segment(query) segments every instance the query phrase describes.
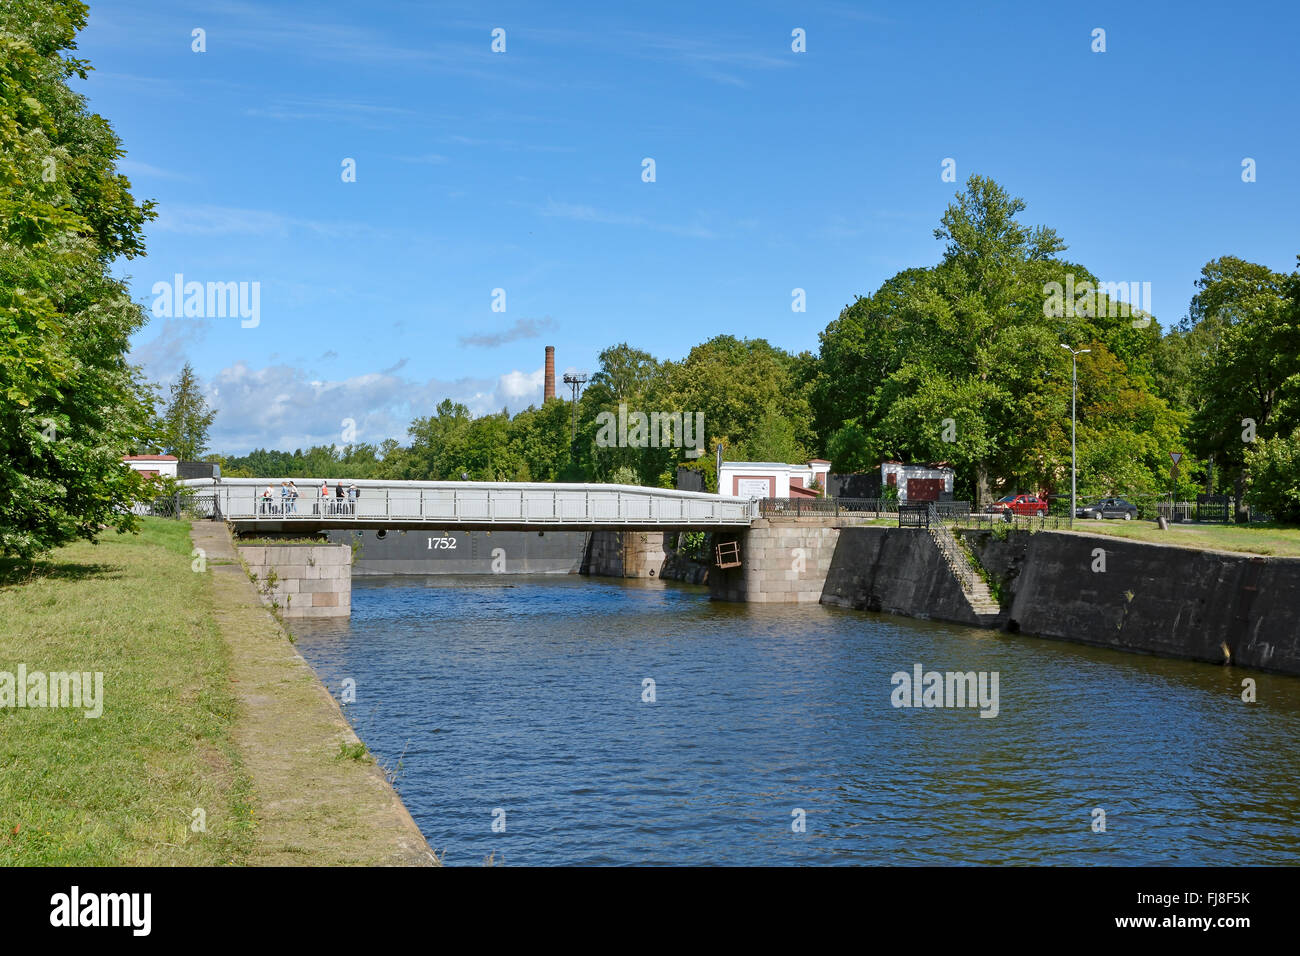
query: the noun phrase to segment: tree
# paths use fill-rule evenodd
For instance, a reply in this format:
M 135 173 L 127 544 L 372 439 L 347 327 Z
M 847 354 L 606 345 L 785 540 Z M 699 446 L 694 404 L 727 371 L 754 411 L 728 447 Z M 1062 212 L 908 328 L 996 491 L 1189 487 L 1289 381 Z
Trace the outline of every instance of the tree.
M 1087 269 L 1057 257 L 1067 247 L 1054 230 L 1017 221 L 1026 204 L 987 178 L 973 175 L 945 212 L 934 236 L 946 242 L 942 259 L 935 267 L 898 272 L 870 297 L 857 299 L 821 334 L 821 365 L 812 389 L 816 423 L 836 468 L 873 469 L 882 459 L 947 460 L 956 468 L 958 493 L 985 502 L 994 490 L 1042 490 L 1069 479 L 1070 366 L 1059 345 L 1095 343 L 1122 376 L 1109 384 L 1138 396 L 1141 416 L 1116 415 L 1110 401 L 1080 407 L 1080 434 L 1107 434 L 1159 419 L 1162 434 L 1176 423 L 1163 403 L 1149 404 L 1151 355 L 1161 339 L 1156 321 L 1117 307 Z M 1066 308 L 1051 290 L 1077 287 Z M 1079 363 L 1081 390 L 1097 364 Z M 1145 471 L 1158 467 L 1154 454 L 1143 458 Z
M 217 411 L 209 409 L 191 365 L 186 362 L 177 381 L 170 386 L 170 399 L 159 427 L 162 436 L 164 452 L 189 461 L 199 460 L 208 450 L 208 433 Z
M 1183 331 L 1196 349 L 1189 361 L 1194 399 L 1189 437 L 1192 449 L 1212 460 L 1219 471 L 1221 484 L 1233 483 L 1240 503 L 1246 483 L 1246 452 L 1253 441 L 1288 434 L 1300 423 L 1300 304 L 1295 290 L 1300 281 L 1296 275 L 1289 277 L 1235 257 L 1225 256 L 1204 265 Z
M 1300 429 L 1296 429 L 1288 437 L 1276 436 L 1262 441 L 1245 453 L 1248 475 L 1246 482 L 1247 493 L 1253 506 L 1266 513 L 1274 520 L 1288 522 L 1300 522 Z
M 128 506 L 145 491 L 142 477 L 122 465 L 121 455 L 152 440 L 153 394 L 125 359 L 130 335 L 145 324 L 145 314 L 110 268 L 118 257 L 132 258 L 144 252 L 142 225 L 153 216 L 152 203 L 137 204 L 114 164 L 124 151 L 106 120 L 88 111 L 83 97 L 68 88 L 70 76 L 86 77 L 89 65 L 63 53 L 74 48 L 76 34 L 86 23 L 86 5 L 75 0 L 10 0 L 0 8 L 0 397 L 0 552 L 27 558 L 79 537 L 93 540 L 105 525 L 127 531 L 139 525 Z
M 463 447 L 471 419 L 469 409 L 463 404 L 445 398 L 436 408 L 434 415 L 415 419 L 407 430 L 413 441 L 404 459 L 404 473 L 398 477 L 421 480 L 444 480 L 461 477 L 454 469 L 463 456 Z
M 755 423 L 749 438 L 736 450 L 734 457 L 752 461 L 798 463 L 808 460 L 807 450 L 797 441 L 795 425 L 773 405 L 769 404 Z
M 667 366 L 668 405 L 687 414 L 704 413 L 705 447 L 715 439 L 724 439 L 730 448 L 773 446 L 773 441 L 788 454 L 814 444 L 811 407 L 801 382 L 807 379 L 806 361 L 771 345 L 765 339 L 741 339 L 722 334 L 692 348 L 684 360 Z M 763 434 L 772 429 L 776 429 L 772 441 Z

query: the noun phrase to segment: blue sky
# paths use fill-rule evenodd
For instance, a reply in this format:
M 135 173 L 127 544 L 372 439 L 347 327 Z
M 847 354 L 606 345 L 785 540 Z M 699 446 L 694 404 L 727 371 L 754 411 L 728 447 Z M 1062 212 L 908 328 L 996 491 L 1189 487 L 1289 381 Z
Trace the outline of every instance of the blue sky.
M 1153 312 L 1165 327 L 1184 316 L 1198 271 L 1208 259 L 1230 253 L 1290 272 L 1300 251 L 1300 130 L 1295 103 L 1300 16 L 1294 4 L 838 3 L 673 3 L 205 2 L 95 0 L 78 50 L 96 69 L 79 87 L 121 136 L 136 198 L 158 200 L 146 258 L 119 265 L 138 300 L 153 308 L 152 286 L 181 272 L 187 281 L 260 283 L 257 327 L 229 318 L 154 318 L 134 341 L 133 358 L 164 383 L 190 359 L 219 411 L 211 439 L 217 452 L 341 442 L 344 418 L 356 422 L 356 441 L 403 438 L 408 421 L 450 396 L 481 412 L 539 402 L 544 344 L 556 345 L 558 368 L 594 369 L 601 348 L 624 341 L 671 359 L 717 333 L 763 337 L 788 350 L 817 349 L 818 334 L 843 306 L 905 267 L 935 263 L 942 249 L 931 233 L 958 186 L 941 180 L 941 161 L 954 158 L 958 180 L 988 174 L 1028 202 L 1024 220 L 1054 226 L 1070 246 L 1066 255 L 1108 281 L 1151 282 Z M 791 312 L 791 289 L 806 289 L 807 312 Z M 1258 181 L 1243 184 L 1241 161 L 1255 159 Z M 791 51 L 793 29 L 806 30 L 806 53 Z M 1105 29 L 1106 53 L 1092 52 L 1093 29 Z M 356 160 L 356 182 L 342 182 L 343 159 Z M 643 158 L 654 158 L 656 182 L 642 182 Z M 192 52 L 193 29 L 205 30 L 206 52 Z M 505 30 L 506 52 L 490 50 L 496 27 Z M 505 289 L 505 313 L 491 310 L 496 288 Z

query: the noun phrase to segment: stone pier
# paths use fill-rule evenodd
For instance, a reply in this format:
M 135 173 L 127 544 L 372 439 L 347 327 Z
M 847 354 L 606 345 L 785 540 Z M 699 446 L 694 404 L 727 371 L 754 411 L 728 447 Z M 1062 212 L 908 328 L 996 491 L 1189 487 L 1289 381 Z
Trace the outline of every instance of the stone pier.
M 843 521 L 762 519 L 754 522 L 751 529 L 715 535 L 715 541 L 736 540 L 740 542 L 740 568 L 711 567 L 709 573 L 710 597 L 716 600 L 757 603 L 815 603 L 820 601 Z
M 581 574 L 598 576 L 636 578 L 654 578 L 659 576 L 664 567 L 667 557 L 664 541 L 665 532 L 609 531 L 593 531 L 589 537 L 581 569 Z
M 312 543 L 238 547 L 239 553 L 254 575 L 263 603 L 276 608 L 286 618 L 349 617 L 350 608 L 352 548 L 348 545 Z

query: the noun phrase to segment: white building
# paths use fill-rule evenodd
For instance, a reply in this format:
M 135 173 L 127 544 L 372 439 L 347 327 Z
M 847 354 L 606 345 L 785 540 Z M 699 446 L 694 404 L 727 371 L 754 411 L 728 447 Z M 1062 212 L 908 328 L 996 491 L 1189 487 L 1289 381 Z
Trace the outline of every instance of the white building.
M 897 488 L 900 501 L 939 501 L 945 493 L 950 498 L 953 491 L 954 472 L 952 468 L 942 463 L 926 465 L 911 464 L 895 461 L 882 462 L 881 469 L 882 489 L 892 486 Z
M 749 498 L 771 498 L 816 497 L 824 495 L 831 462 L 821 459 L 814 459 L 805 464 L 762 462 L 723 462 L 719 477 L 718 489 L 720 494 Z M 820 490 L 812 489 L 815 481 Z
M 134 470 L 150 477 L 158 476 L 176 478 L 178 471 L 178 457 L 167 455 L 140 455 L 124 457 L 123 462 Z

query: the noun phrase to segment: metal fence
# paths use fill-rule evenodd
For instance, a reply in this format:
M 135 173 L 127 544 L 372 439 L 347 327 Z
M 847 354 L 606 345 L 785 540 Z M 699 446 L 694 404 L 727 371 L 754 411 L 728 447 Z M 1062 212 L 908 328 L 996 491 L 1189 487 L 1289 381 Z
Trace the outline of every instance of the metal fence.
M 944 518 L 945 523 L 958 527 L 977 530 L 982 529 L 990 530 L 997 527 L 1033 530 L 1068 530 L 1072 526 L 1069 517 L 1050 514 L 1041 518 L 1022 515 L 1004 514 L 974 513 L 965 515 L 953 515 Z
M 160 496 L 146 502 L 137 502 L 131 509 L 135 515 L 178 519 L 221 518 L 219 503 L 215 495 L 195 495 L 178 493 L 173 495 Z
M 1161 516 L 1174 523 L 1190 522 L 1227 523 L 1233 521 L 1234 509 L 1234 498 L 1222 495 L 1198 495 L 1195 501 L 1185 500 L 1171 501 L 1169 496 L 1135 495 L 1120 493 L 1102 497 L 1116 497 L 1130 502 L 1138 509 L 1135 517 L 1140 520 L 1156 521 Z M 1067 494 L 1053 494 L 1047 496 L 1049 517 L 1071 518 L 1071 497 Z M 1077 496 L 1077 506 L 1081 507 L 1095 503 L 1100 500 L 1098 496 Z
M 870 517 L 883 518 L 897 516 L 909 503 L 901 503 L 896 499 L 873 498 L 869 499 L 824 497 L 820 498 L 767 498 L 759 500 L 759 512 L 762 517 Z M 923 508 L 932 507 L 942 516 L 970 514 L 970 501 L 939 501 L 935 502 L 912 502 L 909 506 Z
M 938 520 L 937 513 L 926 503 L 901 503 L 898 509 L 898 527 L 929 528 L 932 520 Z

